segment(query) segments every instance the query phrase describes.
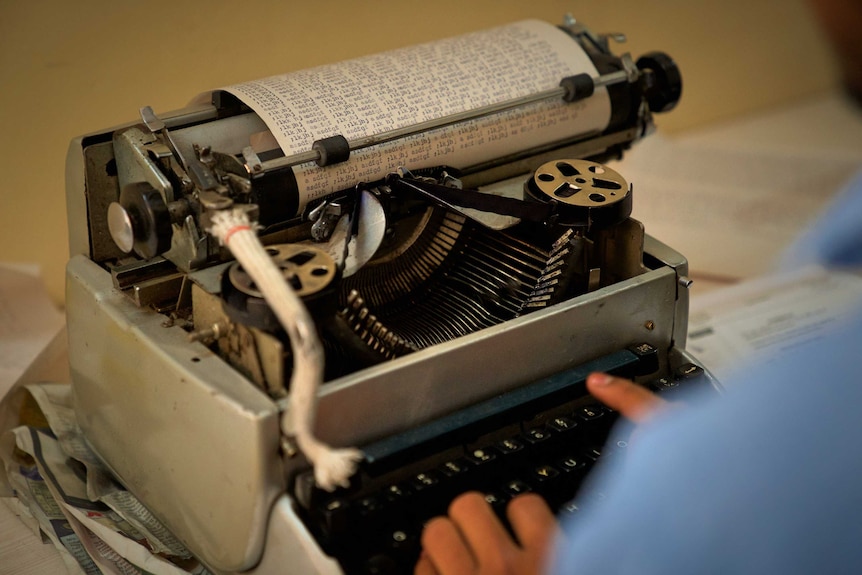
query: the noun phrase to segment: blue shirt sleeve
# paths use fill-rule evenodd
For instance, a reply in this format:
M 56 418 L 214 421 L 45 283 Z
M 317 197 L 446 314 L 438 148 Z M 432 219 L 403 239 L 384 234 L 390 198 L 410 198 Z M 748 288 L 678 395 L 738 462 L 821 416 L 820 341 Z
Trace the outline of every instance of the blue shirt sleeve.
M 793 269 L 797 267 L 813 264 L 836 267 L 862 267 L 862 174 L 859 174 L 832 202 L 818 220 L 793 243 L 779 263 L 781 269 Z
M 862 573 L 862 368 L 862 315 L 855 315 L 823 339 L 807 342 L 785 351 L 779 361 L 759 364 L 754 360 L 720 399 L 700 398 L 639 428 L 627 457 L 593 473 L 582 510 L 566 523 L 550 570 L 555 574 L 743 574 Z M 862 264 L 862 177 L 795 246 L 784 265 L 822 264 L 848 266 Z M 598 490 L 603 497 L 588 496 Z

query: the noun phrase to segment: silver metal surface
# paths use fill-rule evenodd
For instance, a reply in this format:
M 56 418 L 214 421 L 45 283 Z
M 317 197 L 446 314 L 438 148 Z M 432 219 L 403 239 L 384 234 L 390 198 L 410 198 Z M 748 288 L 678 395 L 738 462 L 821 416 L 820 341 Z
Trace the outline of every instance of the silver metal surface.
M 156 133 L 166 129 L 165 123 L 158 117 L 150 106 L 147 106 L 140 109 L 140 114 L 143 124 L 149 129 L 151 133 Z
M 131 253 L 134 242 L 134 232 L 132 222 L 128 213 L 118 202 L 112 202 L 108 208 L 108 227 L 112 238 L 117 247 L 125 253 Z
M 190 343 L 180 327 L 163 327 L 163 315 L 141 310 L 112 286 L 111 275 L 83 256 L 73 256 L 67 267 L 67 316 L 74 403 L 78 421 L 95 450 L 128 489 L 140 498 L 194 553 L 218 569 L 228 571 L 246 570 L 256 563 L 263 548 L 267 516 L 276 497 L 285 490 L 278 448 L 280 432 L 277 406 L 224 361 L 199 343 Z
M 120 191 L 129 184 L 140 182 L 147 182 L 161 194 L 166 204 L 174 201 L 174 191 L 170 182 L 149 156 L 145 147 L 158 141 L 152 133 L 146 133 L 136 127 L 134 127 L 114 134 L 114 152 L 118 174 Z
M 136 283 L 132 288 L 132 299 L 138 307 L 145 307 L 158 304 L 172 306 L 176 304 L 185 275 L 181 273 L 166 275 Z
M 408 428 L 477 401 L 636 343 L 647 342 L 658 348 L 663 356 L 674 339 L 676 290 L 676 274 L 672 268 L 662 267 L 631 279 L 502 324 L 367 369 L 330 382 L 322 388 L 316 428 L 322 438 L 336 445 L 359 445 Z M 651 320 L 655 327 L 650 331 L 643 326 Z

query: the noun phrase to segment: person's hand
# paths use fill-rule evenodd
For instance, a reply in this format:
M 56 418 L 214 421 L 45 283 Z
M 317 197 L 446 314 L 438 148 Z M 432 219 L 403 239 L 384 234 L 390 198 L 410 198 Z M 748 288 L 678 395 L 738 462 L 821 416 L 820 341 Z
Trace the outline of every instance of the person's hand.
M 597 399 L 626 418 L 635 423 L 643 423 L 667 405 L 666 401 L 645 388 L 636 384 L 630 380 L 602 373 L 591 373 L 586 380 L 587 390 Z
M 506 510 L 508 520 L 517 539 L 513 540 L 482 495 L 475 492 L 468 492 L 456 498 L 449 507 L 448 516 L 434 518 L 425 527 L 421 540 L 423 552 L 415 568 L 415 575 L 509 574 L 539 575 L 544 572 L 545 562 L 549 555 L 550 546 L 558 533 L 556 520 L 544 500 L 536 494 L 521 495 L 510 502 Z
M 471 491 L 456 498 L 449 507 L 448 516 L 434 518 L 425 527 L 421 540 L 423 552 L 415 568 L 415 575 L 450 575 L 479 574 L 536 575 L 543 573 L 549 550 L 558 529 L 555 518 L 542 498 L 534 494 L 526 494 L 513 499 L 507 507 L 507 517 L 517 539 L 513 540 L 482 495 Z M 648 390 L 627 379 L 594 372 L 586 380 L 587 390 L 597 399 L 635 423 L 643 423 L 666 405 L 665 401 Z

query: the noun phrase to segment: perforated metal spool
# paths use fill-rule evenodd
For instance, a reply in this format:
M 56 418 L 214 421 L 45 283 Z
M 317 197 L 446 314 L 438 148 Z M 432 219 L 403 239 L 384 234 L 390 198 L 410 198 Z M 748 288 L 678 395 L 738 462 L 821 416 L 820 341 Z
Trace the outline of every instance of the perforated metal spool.
M 277 244 L 266 247 L 267 251 L 277 266 L 281 269 L 284 276 L 296 293 L 301 297 L 309 296 L 317 293 L 329 286 L 336 274 L 336 264 L 332 257 L 321 249 L 303 244 Z M 232 286 L 248 296 L 262 298 L 262 294 L 247 272 L 238 263 L 231 266 L 229 270 L 229 279 Z
M 534 181 L 536 188 L 549 198 L 568 205 L 592 208 L 604 206 L 623 200 L 627 192 L 628 185 L 624 178 L 615 171 L 601 164 L 584 160 L 567 159 L 548 162 L 537 169 L 534 175 Z
M 281 270 L 285 278 L 297 294 L 309 308 L 322 309 L 333 299 L 335 280 L 338 273 L 335 261 L 323 249 L 303 244 L 276 244 L 266 248 L 275 263 Z M 269 331 L 275 331 L 281 329 L 280 323 L 263 297 L 258 287 L 239 263 L 235 261 L 222 276 L 221 286 L 225 312 L 232 321 Z
M 557 203 L 560 223 L 575 225 L 587 225 L 591 223 L 599 223 L 607 225 L 619 222 L 630 215 L 631 207 L 630 189 L 625 179 L 617 172 L 599 163 L 576 159 L 560 159 L 548 162 L 540 166 L 528 181 L 526 187 L 529 194 L 540 201 Z

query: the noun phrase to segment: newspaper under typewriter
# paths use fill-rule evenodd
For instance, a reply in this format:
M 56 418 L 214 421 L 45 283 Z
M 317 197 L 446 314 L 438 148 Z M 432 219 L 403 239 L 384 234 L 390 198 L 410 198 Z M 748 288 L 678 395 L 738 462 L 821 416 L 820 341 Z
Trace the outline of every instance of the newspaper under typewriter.
M 650 237 L 630 217 L 633 191 L 622 175 L 598 162 L 613 159 L 652 129 L 651 113 L 672 109 L 682 92 L 679 71 L 667 55 L 615 56 L 602 37 L 572 21 L 561 27 L 531 21 L 218 90 L 178 112 L 159 115 L 145 107 L 139 121 L 73 140 L 66 168 L 71 252 L 67 273 L 67 310 L 77 418 L 93 447 L 120 479 L 215 572 L 402 572 L 415 562 L 420 525 L 461 491 L 480 488 L 495 505 L 524 490 L 540 490 L 557 509 L 573 497 L 586 470 L 599 456 L 613 414 L 591 404 L 582 384 L 590 369 L 616 371 L 665 388 L 702 372 L 685 352 L 688 283 L 686 259 Z M 325 478 L 322 460 L 335 454 L 345 465 Z

